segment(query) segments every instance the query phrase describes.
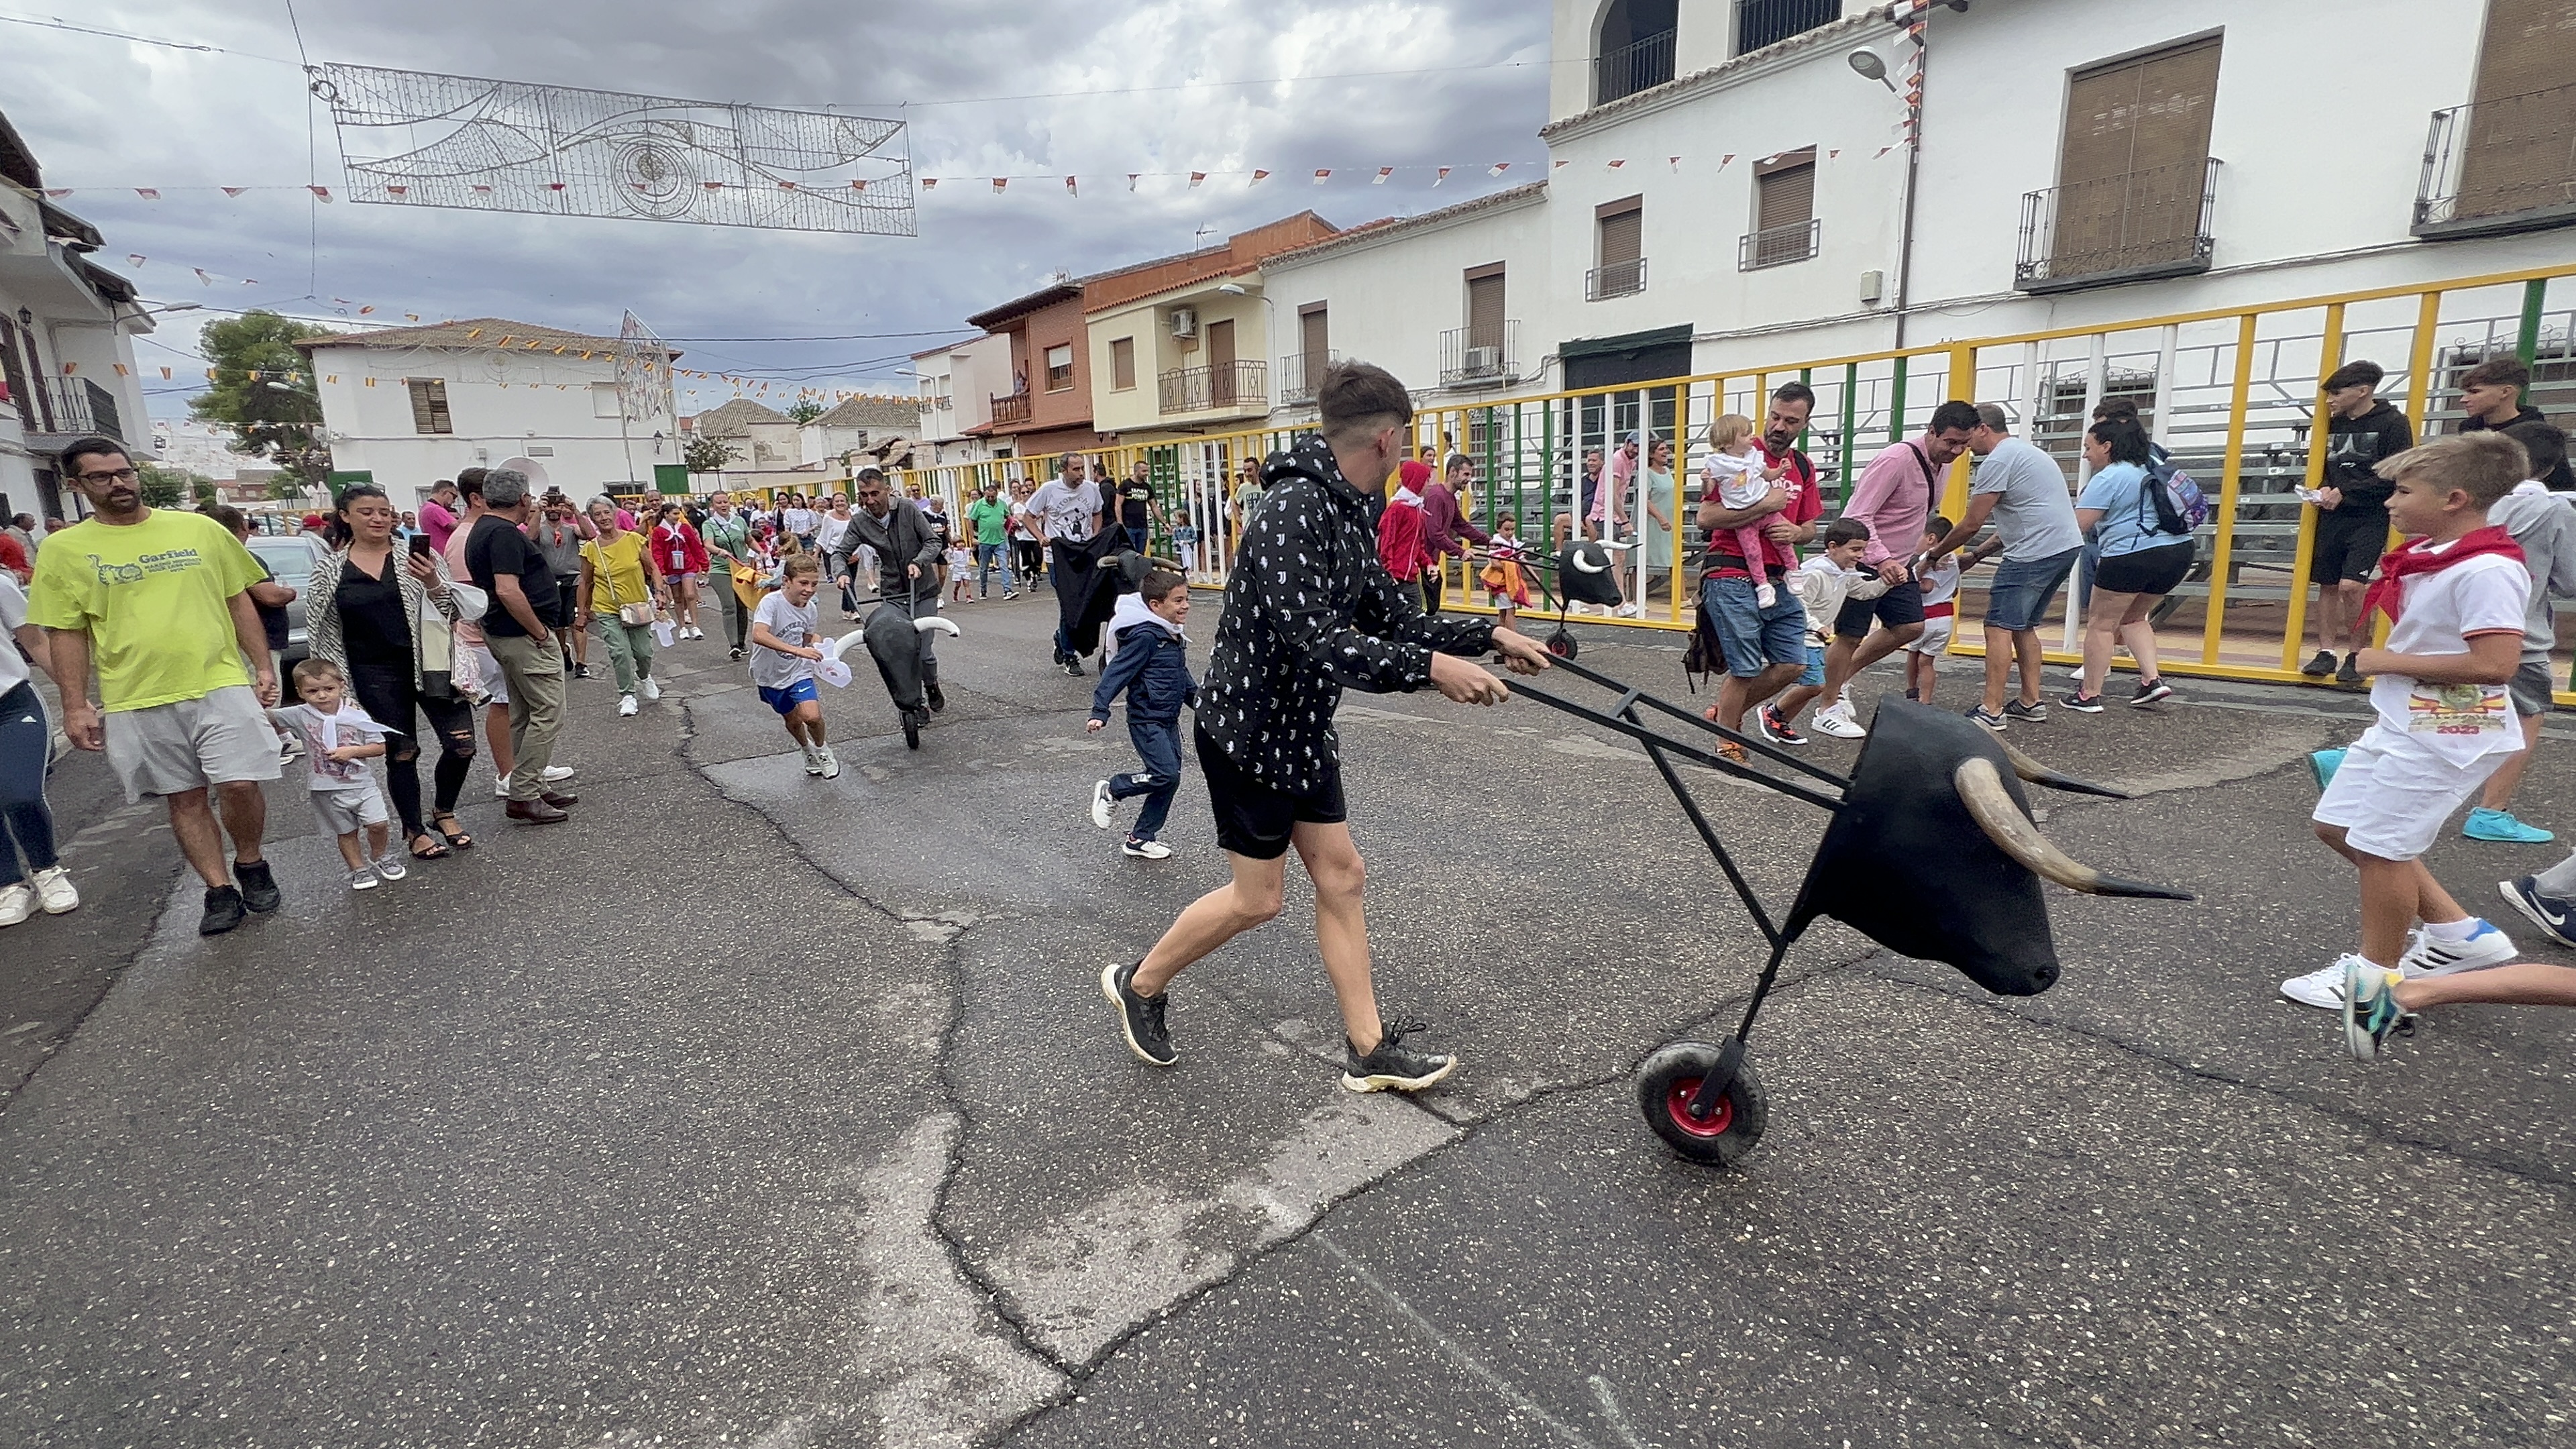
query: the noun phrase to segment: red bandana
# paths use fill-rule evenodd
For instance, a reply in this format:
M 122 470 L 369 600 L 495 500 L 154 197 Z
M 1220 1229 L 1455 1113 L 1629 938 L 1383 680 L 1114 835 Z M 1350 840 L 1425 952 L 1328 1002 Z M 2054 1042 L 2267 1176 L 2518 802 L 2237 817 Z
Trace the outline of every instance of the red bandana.
M 2504 527 L 2491 525 L 2469 532 L 2446 547 L 2434 549 L 2411 543 L 2385 554 L 2378 565 L 2378 578 L 2369 586 L 2363 602 L 2362 619 L 2366 622 L 2374 612 L 2384 609 L 2393 625 L 2400 618 L 2402 582 L 2408 576 L 2434 573 L 2481 555 L 2501 555 L 2522 563 L 2525 555 Z

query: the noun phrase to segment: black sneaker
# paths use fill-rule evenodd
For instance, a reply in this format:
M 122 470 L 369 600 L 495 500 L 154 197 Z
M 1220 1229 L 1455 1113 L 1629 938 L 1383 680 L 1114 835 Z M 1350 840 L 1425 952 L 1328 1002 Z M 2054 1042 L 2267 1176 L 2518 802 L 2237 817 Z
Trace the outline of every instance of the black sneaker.
M 1346 1070 L 1341 1083 L 1349 1091 L 1363 1093 L 1390 1090 L 1413 1092 L 1427 1088 L 1453 1073 L 1458 1059 L 1452 1054 L 1428 1052 L 1402 1046 L 1403 1036 L 1426 1029 L 1419 1023 L 1401 1025 L 1389 1022 L 1382 1025 L 1382 1038 L 1375 1050 L 1364 1056 L 1346 1042 Z
M 2320 649 L 2301 670 L 2302 675 L 2313 678 L 2322 678 L 2335 673 L 2337 666 L 2336 657 L 2332 651 Z
M 2104 707 L 2103 698 L 2100 694 L 2085 695 L 2078 690 L 2064 697 L 2061 702 L 2062 707 L 2078 712 L 2091 714 L 2103 712 Z
M 229 932 L 241 924 L 246 916 L 241 892 L 230 885 L 206 889 L 204 900 L 204 909 L 198 929 L 200 936 L 212 936 Z
M 594 677 L 590 667 L 585 663 L 575 663 L 570 666 L 570 676 L 575 679 L 587 680 Z
M 1078 657 L 1066 657 L 1063 662 L 1063 667 L 1066 674 L 1072 677 L 1081 677 L 1086 675 Z
M 2335 675 L 2335 682 L 2341 686 L 2357 688 L 2364 684 L 2365 678 L 2357 666 L 2357 652 L 2347 655 Z
M 744 649 L 738 646 L 729 649 L 729 660 L 740 661 L 744 656 Z
M 274 880 L 269 864 L 264 861 L 253 863 L 234 862 L 234 872 L 243 906 L 254 913 L 267 913 L 277 911 L 282 903 L 282 895 Z
M 1132 992 L 1129 983 L 1139 963 L 1112 963 L 1105 968 L 1100 979 L 1103 993 L 1119 1010 L 1121 1031 L 1132 1053 L 1148 1064 L 1166 1068 L 1178 1061 L 1165 1022 L 1166 999 L 1162 996 L 1144 997 Z
M 945 697 L 936 679 L 925 679 L 923 683 L 925 700 L 931 712 L 943 712 L 945 707 Z
M 2003 711 L 2004 716 L 2009 719 L 2030 722 L 2044 722 L 2048 716 L 2045 702 L 2025 703 L 2016 699 L 2007 703 Z
M 1760 708 L 1758 715 L 1760 731 L 1768 740 L 1787 746 L 1804 746 L 1807 742 L 1807 737 L 1782 718 L 1774 707 L 1766 704 Z
M 2129 702 L 2132 707 L 2152 704 L 2171 698 L 2173 690 L 2160 678 L 2141 680 L 2133 697 Z

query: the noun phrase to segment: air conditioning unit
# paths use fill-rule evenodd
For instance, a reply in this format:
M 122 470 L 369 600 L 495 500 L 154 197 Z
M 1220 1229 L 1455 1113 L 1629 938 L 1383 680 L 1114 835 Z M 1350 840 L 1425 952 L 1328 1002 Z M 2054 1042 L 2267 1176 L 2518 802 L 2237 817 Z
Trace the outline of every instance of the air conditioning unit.
M 1499 373 L 1501 369 L 1501 348 L 1493 346 L 1466 347 L 1464 370 L 1467 374 L 1479 376 Z
M 1198 320 L 1195 308 L 1186 306 L 1173 308 L 1170 319 L 1171 335 L 1177 339 L 1194 338 L 1197 334 Z

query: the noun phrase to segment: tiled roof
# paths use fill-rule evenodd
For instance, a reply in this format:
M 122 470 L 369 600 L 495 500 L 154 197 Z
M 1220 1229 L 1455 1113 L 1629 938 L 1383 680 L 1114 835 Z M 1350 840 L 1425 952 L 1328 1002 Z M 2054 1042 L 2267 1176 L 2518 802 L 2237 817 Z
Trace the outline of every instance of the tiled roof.
M 748 424 L 769 422 L 784 423 L 792 421 L 786 415 L 752 399 L 737 398 L 695 416 L 692 429 L 700 436 L 719 439 L 744 436 Z
M 297 347 L 312 349 L 347 346 L 482 348 L 500 346 L 505 338 L 512 350 L 613 352 L 621 345 L 618 338 L 589 335 L 501 318 L 488 317 L 331 335 L 297 341 Z M 677 349 L 666 349 L 672 358 L 684 355 Z
M 1305 247 L 1274 254 L 1263 262 L 1266 267 L 1298 261 L 1330 253 L 1336 249 L 1429 228 L 1527 198 L 1544 191 L 1548 183 L 1543 178 L 1477 197 L 1448 207 L 1408 217 L 1384 218 L 1354 226 L 1331 238 Z
M 821 426 L 875 430 L 886 429 L 912 430 L 919 427 L 920 405 L 916 398 L 863 395 L 852 396 L 813 420 Z

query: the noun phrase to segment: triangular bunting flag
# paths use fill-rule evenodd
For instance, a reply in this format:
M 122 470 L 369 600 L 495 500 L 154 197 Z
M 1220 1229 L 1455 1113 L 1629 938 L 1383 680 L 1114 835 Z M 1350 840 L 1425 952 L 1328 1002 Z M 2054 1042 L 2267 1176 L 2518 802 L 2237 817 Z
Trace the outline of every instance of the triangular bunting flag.
M 1132 192 L 1136 190 L 1138 181 L 1141 173 L 1127 173 L 1128 189 Z
M 359 307 L 359 315 L 370 315 L 376 308 L 372 305 L 367 305 Z
M 128 375 L 128 368 L 122 363 L 111 364 L 117 376 L 123 377 Z
M 1625 164 L 1624 158 L 1610 160 L 1607 164 L 1609 169 L 1615 170 L 1623 168 Z
M 327 187 L 314 185 L 307 188 L 314 197 L 324 202 L 330 202 L 332 198 Z
M 228 197 L 237 197 L 250 188 L 225 186 L 220 188 Z
M 1828 149 L 1827 156 L 1828 159 L 1834 159 L 1839 157 L 1840 152 L 1839 148 Z
M 991 182 L 991 188 L 996 193 L 1004 192 L 1007 185 L 1008 177 L 992 177 Z
M 558 192 L 562 192 L 567 190 L 567 183 L 558 182 L 548 183 L 548 189 Z
M 165 366 L 160 369 L 161 375 L 163 379 L 168 380 L 173 377 L 173 369 Z
M 367 387 L 373 387 L 377 386 L 377 378 L 370 376 L 364 379 L 364 385 Z
M 1381 166 L 1378 170 L 1371 184 L 1376 185 L 1383 185 L 1393 174 L 1394 167 Z
M 797 183 L 791 180 L 782 180 L 777 183 L 778 189 L 783 190 L 792 191 L 797 189 Z
M 160 191 L 155 188 L 135 188 L 136 195 L 142 199 L 160 200 Z
M 493 189 L 489 184 L 471 184 L 471 190 L 478 194 L 491 194 Z
M 405 185 L 388 185 L 386 189 L 389 194 L 399 197 L 407 195 L 409 188 Z
M 724 182 L 718 181 L 707 181 L 702 183 L 702 188 L 708 191 L 719 191 L 723 189 Z
M 202 284 L 210 284 L 212 280 L 211 276 L 201 268 L 190 268 Z
M 1207 173 L 1193 170 L 1189 175 L 1188 186 L 1194 189 L 1202 185 L 1207 178 Z
M 1453 168 L 1449 166 L 1439 166 L 1437 170 L 1434 183 L 1435 188 L 1442 184 Z
M 73 192 L 71 188 L 46 188 L 44 194 L 49 197 L 60 198 L 72 196 Z
M 138 269 L 148 260 L 143 254 L 128 254 L 127 260 Z
M 1551 169 L 1559 169 L 1571 163 L 1569 159 L 1557 159 L 1553 161 Z
M 407 321 L 418 323 L 421 319 L 419 314 L 412 314 L 406 313 L 405 316 Z
M 1508 170 L 1511 163 L 1496 163 L 1488 168 L 1488 176 L 1498 177 Z
M 924 191 L 934 189 L 938 182 L 938 177 L 922 177 L 921 186 Z
M 1078 177 L 1069 175 L 1064 178 L 1064 184 L 1068 194 L 1078 196 Z
M 1679 163 L 1682 158 L 1677 155 L 1668 157 L 1668 161 L 1672 170 L 1677 173 L 1679 168 Z
M 1251 180 L 1246 184 L 1251 185 L 1257 184 L 1268 177 L 1271 173 L 1267 170 L 1257 169 L 1252 173 Z
M 1313 176 L 1313 184 L 1318 185 L 1325 184 L 1331 173 L 1330 168 L 1321 168 L 1314 171 Z
M 856 192 L 863 192 L 866 188 L 868 182 L 864 179 L 853 179 L 850 184 L 850 189 Z

